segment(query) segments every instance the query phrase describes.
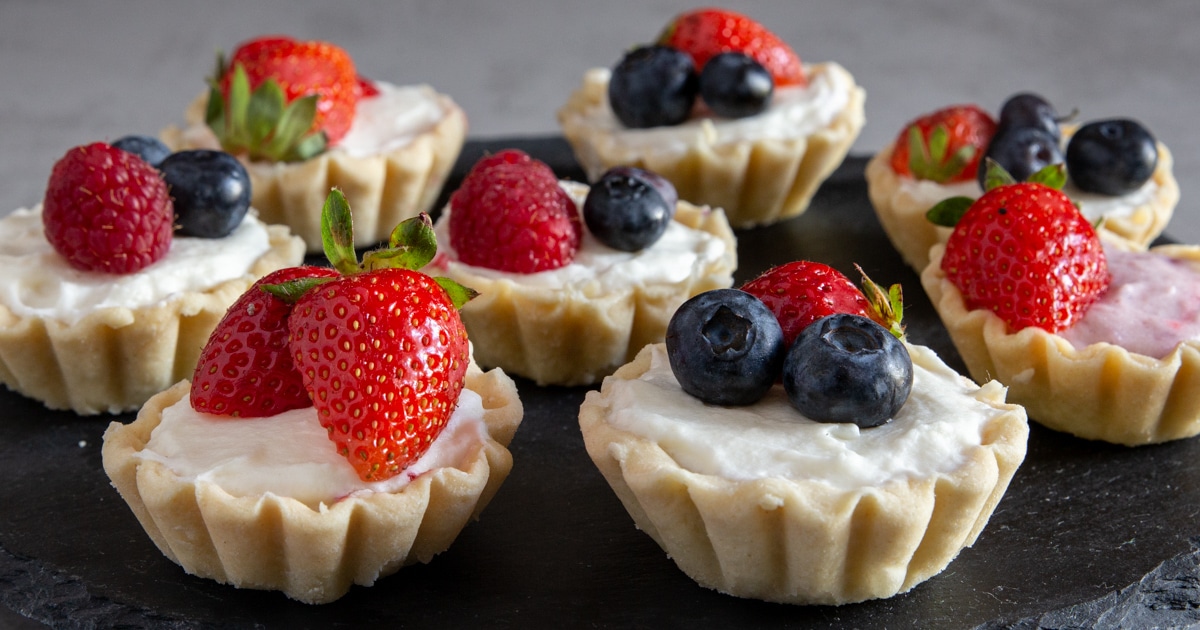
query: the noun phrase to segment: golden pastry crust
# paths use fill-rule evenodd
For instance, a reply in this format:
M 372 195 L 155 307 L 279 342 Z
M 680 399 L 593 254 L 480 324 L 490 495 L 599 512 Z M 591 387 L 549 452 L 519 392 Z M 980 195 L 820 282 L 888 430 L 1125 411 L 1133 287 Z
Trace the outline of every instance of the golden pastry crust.
M 189 395 L 190 383 L 183 381 L 151 399 L 129 425 L 113 422 L 104 433 L 103 468 L 159 550 L 189 573 L 242 588 L 278 590 L 291 598 L 310 604 L 326 603 L 342 597 L 353 584 L 368 586 L 408 564 L 427 561 L 448 548 L 469 520 L 477 518 L 510 472 L 513 460 L 507 448 L 524 414 L 513 381 L 497 369 L 484 374 L 473 363 L 466 377 L 466 386 L 481 395 L 489 438 L 462 468 L 443 467 L 419 476 L 398 492 L 355 495 L 328 505 L 312 507 L 294 499 L 271 494 L 252 497 L 234 497 L 212 483 L 181 479 L 160 462 L 139 457 L 166 408 Z
M 999 411 L 983 428 L 981 445 L 970 448 L 956 470 L 922 479 L 899 480 L 880 486 L 847 491 L 815 480 L 774 478 L 740 481 L 687 471 L 656 443 L 609 424 L 607 393 L 611 382 L 636 379 L 650 369 L 650 348 L 619 370 L 597 391 L 588 392 L 578 416 L 586 449 L 637 525 L 658 543 L 677 565 L 699 584 L 731 595 L 794 604 L 843 604 L 899 594 L 943 570 L 958 553 L 975 542 L 1025 455 L 1028 431 L 1024 409 L 1004 402 L 1004 388 L 991 382 L 973 395 Z M 954 374 L 928 350 L 913 352 L 915 363 Z
M 686 151 L 644 154 L 624 146 L 609 133 L 588 124 L 583 112 L 606 105 L 607 93 L 604 86 L 584 81 L 557 114 L 563 133 L 591 181 L 596 181 L 605 170 L 616 165 L 630 165 L 656 172 L 673 183 L 681 199 L 724 209 L 732 226 L 741 228 L 774 223 L 800 214 L 805 211 L 819 186 L 842 162 L 864 125 L 865 92 L 845 69 L 834 63 L 818 63 L 807 67 L 810 75 L 829 73 L 843 77 L 851 86 L 848 102 L 840 113 L 824 128 L 805 138 L 756 140 L 752 142 L 714 143 L 712 133 L 698 133 Z
M 267 225 L 270 247 L 243 277 L 226 281 L 206 291 L 186 293 L 157 305 L 134 309 L 115 307 L 98 310 L 71 324 L 42 318 L 18 315 L 0 304 L 0 383 L 23 395 L 40 400 L 50 409 L 68 409 L 83 415 L 124 412 L 136 409 L 152 396 L 184 378 L 190 378 L 209 335 L 230 306 L 255 280 L 277 269 L 301 264 L 305 245 L 284 226 Z
M 919 182 L 897 175 L 890 165 L 894 145 L 889 145 L 869 159 L 865 172 L 869 198 L 884 231 L 908 265 L 920 273 L 929 263 L 929 248 L 938 243 L 945 243 L 953 230 L 930 223 L 924 215 L 932 205 L 913 194 L 917 186 L 940 187 L 935 182 Z M 1153 198 L 1128 212 L 1105 216 L 1100 228 L 1124 239 L 1138 248 L 1144 249 L 1161 234 L 1172 215 L 1180 195 L 1178 184 L 1173 174 L 1173 158 L 1168 148 L 1160 141 L 1156 168 L 1151 177 L 1156 186 Z M 1073 199 L 1082 193 L 1069 184 L 1063 191 Z M 1077 127 L 1064 125 L 1063 132 L 1068 139 Z M 1085 214 L 1093 221 L 1100 218 L 1087 210 L 1085 205 Z
M 500 277 L 480 275 L 459 265 L 447 270 L 436 258 L 426 271 L 435 275 L 446 275 L 480 293 L 460 310 L 475 350 L 475 358 L 482 366 L 501 367 L 508 373 L 531 378 L 540 385 L 585 385 L 595 383 L 629 360 L 646 344 L 663 340 L 672 313 L 687 299 L 706 290 L 730 287 L 737 264 L 735 237 L 722 211 L 679 201 L 674 219 L 685 226 L 717 236 L 725 245 L 725 253 L 702 272 L 675 283 L 642 284 L 609 292 L 597 281 L 566 287 L 537 287 L 521 283 L 518 276 Z
M 309 253 L 322 252 L 320 220 L 323 203 L 332 188 L 338 188 L 345 194 L 353 215 L 355 247 L 368 247 L 387 240 L 392 229 L 402 221 L 432 208 L 463 146 L 467 130 L 467 118 L 462 109 L 446 95 L 437 94 L 438 101 L 445 113 L 440 121 L 404 146 L 380 155 L 353 157 L 342 151 L 332 150 L 302 162 L 289 163 L 243 162 L 252 178 L 252 203 L 265 222 L 287 225 L 307 243 Z M 161 133 L 162 140 L 173 149 L 198 148 L 216 148 L 215 137 L 198 138 L 177 127 L 169 127 Z M 204 111 L 208 96 L 204 93 L 189 106 L 185 118 L 191 128 L 204 125 Z
M 1012 334 L 1003 320 L 987 309 L 968 310 L 961 294 L 940 268 L 945 246 L 937 245 L 931 251 L 931 262 L 921 276 L 923 286 L 974 380 L 995 379 L 1009 387 L 1009 400 L 1026 407 L 1031 419 L 1045 426 L 1083 438 L 1133 446 L 1191 437 L 1200 434 L 1200 341 L 1185 341 L 1163 359 L 1132 353 L 1116 345 L 1100 342 L 1079 350 L 1062 337 L 1032 326 Z M 1200 263 L 1200 246 L 1162 246 L 1150 250 Z

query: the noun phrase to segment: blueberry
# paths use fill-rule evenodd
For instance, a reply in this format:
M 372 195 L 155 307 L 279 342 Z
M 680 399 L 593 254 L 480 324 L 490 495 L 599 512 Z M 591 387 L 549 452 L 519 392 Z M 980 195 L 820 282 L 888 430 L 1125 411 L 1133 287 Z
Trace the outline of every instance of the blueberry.
M 590 232 L 603 243 L 615 249 L 631 252 L 639 251 L 652 245 L 660 239 L 674 215 L 678 196 L 672 184 L 657 174 L 633 167 L 614 167 L 606 172 L 591 187 L 583 205 L 583 216 Z
M 1000 110 L 998 121 L 998 128 L 1020 128 L 1029 127 L 1041 129 L 1049 134 L 1057 141 L 1061 139 L 1061 132 L 1059 123 L 1062 119 L 1051 104 L 1046 99 L 1034 93 L 1025 92 L 1014 95 L 1005 101 Z
M 154 137 L 142 135 L 126 135 L 109 144 L 114 147 L 136 155 L 152 166 L 157 168 L 166 157 L 172 152 L 163 142 Z
M 1108 195 L 1121 195 L 1139 188 L 1151 177 L 1157 165 L 1157 147 L 1156 140 L 1145 127 L 1136 121 L 1128 119 L 1112 119 L 1093 122 L 1080 127 L 1067 144 L 1066 163 L 1069 176 L 1076 186 L 1082 190 Z
M 818 422 L 841 423 L 852 422 L 863 428 L 875 427 L 885 423 L 896 414 L 908 398 L 913 383 L 913 366 L 906 347 L 888 331 L 870 319 L 859 315 L 835 314 L 817 320 L 803 330 L 788 351 L 783 369 L 783 383 L 790 401 L 803 415 Z
M 698 92 L 698 79 L 691 56 L 679 50 L 664 46 L 654 45 L 638 47 L 626 54 L 613 69 L 608 88 L 609 101 L 615 115 L 627 128 L 642 128 L 679 124 L 688 119 Z
M 785 353 L 782 330 L 775 316 L 758 298 L 737 289 L 716 289 L 696 295 L 683 303 L 671 318 L 666 333 L 666 347 L 672 371 L 685 392 L 707 403 L 722 405 L 748 405 L 760 400 L 778 379 Z
M 765 110 L 769 104 L 774 90 L 774 82 L 769 72 L 758 62 L 745 54 L 734 52 L 727 52 L 715 56 L 705 63 L 699 78 L 700 96 L 711 110 L 719 116 L 727 118 L 741 118 L 755 115 Z
M 229 153 L 211 150 L 190 150 L 170 154 L 159 167 L 172 197 L 176 216 L 177 235 L 207 238 L 221 238 L 231 233 L 241 222 L 249 209 L 251 196 L 251 183 L 245 167 Z
M 985 155 L 998 163 L 1018 181 L 1024 181 L 1047 165 L 1062 163 L 1064 159 L 1058 141 L 1049 133 L 1043 129 L 1035 127 L 1011 127 L 998 130 L 989 143 Z M 986 171 L 986 160 L 980 160 L 977 180 L 984 186 Z

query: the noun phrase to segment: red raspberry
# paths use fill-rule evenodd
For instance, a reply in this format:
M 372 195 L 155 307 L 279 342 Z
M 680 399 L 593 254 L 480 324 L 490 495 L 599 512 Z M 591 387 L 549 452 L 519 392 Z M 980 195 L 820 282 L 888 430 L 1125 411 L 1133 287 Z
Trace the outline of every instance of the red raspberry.
M 461 261 L 467 264 L 514 273 L 530 273 L 562 267 L 571 262 L 579 246 L 582 233 L 582 223 L 576 205 L 559 185 L 557 177 L 547 165 L 518 150 L 506 150 L 480 159 L 451 198 L 450 234 L 451 244 Z
M 121 274 L 133 273 L 161 259 L 168 251 L 172 240 L 174 211 L 167 187 L 158 171 L 139 157 L 103 143 L 95 143 L 72 148 L 53 166 L 44 200 L 43 220 L 46 239 L 76 269 Z

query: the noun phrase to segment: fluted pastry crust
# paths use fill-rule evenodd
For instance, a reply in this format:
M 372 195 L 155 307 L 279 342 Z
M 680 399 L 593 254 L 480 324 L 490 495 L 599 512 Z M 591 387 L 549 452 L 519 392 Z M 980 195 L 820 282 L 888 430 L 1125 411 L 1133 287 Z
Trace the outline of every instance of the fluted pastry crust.
M 1027 407 L 1030 418 L 1048 427 L 1083 438 L 1133 446 L 1186 438 L 1200 434 L 1200 341 L 1185 341 L 1163 359 L 1137 354 L 1110 343 L 1097 343 L 1078 350 L 1066 339 L 1033 326 L 1011 333 L 1003 320 L 987 309 L 968 309 L 961 294 L 940 268 L 945 246 L 938 245 L 931 249 L 931 261 L 920 277 L 925 290 L 974 380 L 995 379 L 1009 387 L 1009 400 Z M 1150 250 L 1200 263 L 1200 246 L 1161 246 Z
M 68 409 L 83 415 L 124 412 L 136 409 L 152 396 L 184 378 L 190 378 L 209 335 L 230 306 L 257 279 L 278 269 L 302 263 L 305 245 L 284 226 L 267 225 L 270 247 L 255 263 L 245 276 L 227 281 L 205 291 L 188 292 L 152 306 L 133 309 L 118 307 L 100 309 L 71 324 L 54 320 L 17 314 L 0 304 L 0 383 L 19 393 L 39 400 L 52 409 Z
M 925 216 L 931 205 L 914 197 L 902 186 L 904 179 L 891 168 L 890 162 L 894 145 L 889 145 L 869 159 L 865 171 L 868 195 L 882 227 L 894 246 L 908 265 L 918 272 L 922 271 L 929 263 L 929 250 L 935 243 L 946 243 L 952 230 L 929 222 Z M 1100 228 L 1122 238 L 1138 248 L 1144 249 L 1160 235 L 1172 216 L 1180 195 L 1178 184 L 1173 174 L 1173 157 L 1165 144 L 1158 142 L 1158 164 L 1151 178 L 1157 184 L 1153 198 L 1126 214 L 1105 216 Z M 1074 126 L 1065 126 L 1064 132 L 1067 136 L 1074 131 Z M 1069 187 L 1065 192 L 1070 196 L 1073 192 Z
M 463 146 L 467 130 L 467 118 L 462 109 L 445 94 L 437 94 L 438 101 L 444 113 L 440 121 L 404 146 L 379 155 L 353 157 L 343 151 L 331 150 L 304 161 L 291 163 L 243 162 L 250 174 L 252 186 L 252 204 L 265 222 L 285 224 L 304 240 L 310 253 L 323 252 L 320 228 L 321 209 L 330 190 L 336 187 L 345 194 L 353 215 L 355 247 L 368 247 L 387 240 L 392 229 L 403 220 L 431 210 Z M 161 134 L 163 141 L 173 149 L 202 148 L 178 127 L 168 127 Z M 189 107 L 184 117 L 189 125 L 203 125 L 207 94 L 202 94 Z
M 460 310 L 474 347 L 476 359 L 481 365 L 502 367 L 506 372 L 535 380 L 540 385 L 583 385 L 595 383 L 629 360 L 646 344 L 663 340 L 672 313 L 687 299 L 706 290 L 730 287 L 737 264 L 735 237 L 722 211 L 679 201 L 673 219 L 685 226 L 712 234 L 725 242 L 725 253 L 702 272 L 675 283 L 640 284 L 617 291 L 604 290 L 598 281 L 566 287 L 539 287 L 521 283 L 519 275 L 500 277 L 478 275 L 460 265 L 448 270 L 439 266 L 438 258 L 427 268 L 428 273 L 446 275 L 480 293 Z
M 608 96 L 602 86 L 586 82 L 572 94 L 557 114 L 564 135 L 573 148 L 577 160 L 587 172 L 590 181 L 596 181 L 606 169 L 619 165 L 630 165 L 656 172 L 672 182 L 682 200 L 724 209 L 731 224 L 739 228 L 770 224 L 798 215 L 805 211 L 820 184 L 840 165 L 865 124 L 864 108 L 865 92 L 842 66 L 831 62 L 810 65 L 809 74 L 836 73 L 845 77 L 852 87 L 846 107 L 825 127 L 805 138 L 775 139 L 722 143 L 712 141 L 713 134 L 699 134 L 686 151 L 643 153 L 624 146 L 607 132 L 587 124 L 580 114 L 605 102 Z
M 588 392 L 578 416 L 586 449 L 637 525 L 658 543 L 676 564 L 699 584 L 731 595 L 794 604 L 842 604 L 899 594 L 943 570 L 958 553 L 975 542 L 1025 455 L 1028 429 L 1023 408 L 1004 402 L 1004 388 L 991 382 L 973 395 L 998 411 L 982 429 L 982 444 L 964 453 L 963 463 L 951 472 L 894 481 L 880 486 L 846 490 L 816 480 L 773 478 L 739 481 L 686 470 L 657 443 L 609 424 L 607 392 L 616 379 L 636 379 L 650 368 L 650 348 L 619 370 L 597 391 Z M 931 351 L 913 351 L 913 360 L 933 370 L 950 371 Z
M 104 433 L 103 462 L 106 473 L 158 548 L 187 572 L 241 588 L 279 590 L 292 599 L 314 604 L 336 601 L 355 584 L 367 586 L 409 564 L 428 561 L 449 547 L 469 519 L 477 518 L 510 472 L 513 460 L 507 448 L 524 414 L 514 382 L 498 369 L 485 373 L 472 363 L 465 385 L 482 396 L 485 422 L 490 436 L 462 468 L 442 467 L 420 475 L 398 492 L 356 494 L 329 505 L 310 506 L 292 498 L 269 494 L 251 497 L 234 497 L 211 482 L 182 479 L 160 462 L 139 457 L 166 408 L 189 395 L 190 383 L 183 381 L 151 399 L 131 424 L 112 423 Z

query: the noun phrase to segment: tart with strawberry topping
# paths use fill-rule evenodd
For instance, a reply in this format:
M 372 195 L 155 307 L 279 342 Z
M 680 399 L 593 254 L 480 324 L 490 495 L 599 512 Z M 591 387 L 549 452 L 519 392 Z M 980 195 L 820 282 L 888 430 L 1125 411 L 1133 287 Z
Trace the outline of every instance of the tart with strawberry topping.
M 984 157 L 991 157 L 1021 181 L 1048 164 L 1065 163 L 1071 176 L 1062 190 L 1080 206 L 1085 216 L 1104 230 L 1129 241 L 1134 247 L 1145 248 L 1162 233 L 1178 200 L 1180 191 L 1172 173 L 1172 157 L 1166 146 L 1152 137 L 1140 124 L 1114 125 L 1114 121 L 1092 121 L 1082 126 L 1057 113 L 1045 99 L 1033 93 L 1019 93 L 1006 100 L 997 117 L 975 104 L 953 105 L 925 114 L 908 123 L 893 142 L 881 150 L 868 162 L 865 172 L 869 197 L 884 230 L 907 264 L 919 272 L 929 263 L 928 248 L 947 239 L 951 230 L 926 220 L 925 213 L 942 199 L 961 196 L 976 198 L 984 192 Z M 1065 157 L 1069 153 L 1084 154 L 1088 144 L 1095 159 Z M 1085 128 L 1084 139 L 1074 140 L 1077 129 Z
M 1161 246 L 1145 251 L 1094 227 L 1061 190 L 1065 171 L 1060 164 L 1036 173 L 1030 182 L 1016 183 L 996 167 L 993 185 L 980 199 L 952 198 L 930 210 L 942 224 L 955 226 L 947 242 L 931 248 L 931 262 L 922 274 L 922 284 L 973 378 L 998 380 L 1009 388 L 1009 399 L 1027 407 L 1030 418 L 1050 428 L 1085 438 L 1133 446 L 1200 435 L 1200 400 L 1193 394 L 1200 385 L 1200 291 L 1200 249 L 1193 246 Z
M 640 530 L 652 537 L 678 567 L 702 586 L 735 596 L 795 604 L 841 604 L 894 596 L 936 575 L 979 536 L 1025 455 L 1028 427 L 1023 408 L 1005 401 L 1005 389 L 993 380 L 980 387 L 944 364 L 930 349 L 905 341 L 893 304 L 900 303 L 898 286 L 885 291 L 868 282 L 870 300 L 838 272 L 819 263 L 803 261 L 772 269 L 740 290 L 713 290 L 694 297 L 677 310 L 664 343 L 650 345 L 586 396 L 578 416 L 587 451 Z
M 361 78 L 348 52 L 329 42 L 297 40 L 286 36 L 264 36 L 241 43 L 228 60 L 220 56 L 215 75 L 209 79 L 210 89 L 191 104 L 185 115 L 186 127 L 165 129 L 162 135 L 169 147 L 220 148 L 241 158 L 253 180 L 253 204 L 267 221 L 286 224 L 306 241 L 310 253 L 321 252 L 321 200 L 332 187 L 343 191 L 355 213 L 356 246 L 364 248 L 387 240 L 390 228 L 405 219 L 430 210 L 464 143 L 467 126 L 466 115 L 450 97 L 424 85 L 403 86 Z
M 439 217 L 435 227 L 439 241 L 448 244 L 430 266 L 481 294 L 461 311 L 481 366 L 497 366 L 545 385 L 582 385 L 596 382 L 632 358 L 643 345 L 662 340 L 670 314 L 688 297 L 709 289 L 731 285 L 736 262 L 736 244 L 723 211 L 679 201 L 669 182 L 641 169 L 615 168 L 591 186 L 558 179 L 548 166 L 517 150 L 506 150 L 483 158 L 474 166 Z
M 386 246 L 357 260 L 345 198 L 334 190 L 326 205 L 328 255 L 335 268 L 294 266 L 258 281 L 227 313 L 210 338 L 192 377 L 151 398 L 131 424 L 112 423 L 104 434 L 103 460 L 106 473 L 159 549 L 188 572 L 242 588 L 277 590 L 304 603 L 326 603 L 340 598 L 355 584 L 367 586 L 407 564 L 429 561 L 447 548 L 470 519 L 478 517 L 511 469 L 512 459 L 507 447 L 524 414 L 514 382 L 498 369 L 483 373 L 471 359 L 469 341 L 457 309 L 475 293 L 447 279 L 431 277 L 418 270 L 434 256 L 436 244 L 427 214 L 400 223 Z
M 735 228 L 769 224 L 798 215 L 806 209 L 817 188 L 842 161 L 863 126 L 865 93 L 846 69 L 833 62 L 803 64 L 791 47 L 760 23 L 747 16 L 723 9 L 697 9 L 676 16 L 654 42 L 629 51 L 613 68 L 592 68 L 558 113 L 559 125 L 592 182 L 611 166 L 628 165 L 655 172 L 672 182 L 682 200 L 724 209 Z
M 303 257 L 303 243 L 284 226 L 263 224 L 249 206 L 248 177 L 232 157 L 214 152 L 182 152 L 166 155 L 156 168 L 134 153 L 100 142 L 71 148 L 52 168 L 43 202 L 0 218 L 0 259 L 7 270 L 0 282 L 0 382 L 10 389 L 41 401 L 51 409 L 67 409 L 85 415 L 136 410 L 151 396 L 191 373 L 205 340 L 230 304 L 256 279 L 279 268 L 297 264 Z

